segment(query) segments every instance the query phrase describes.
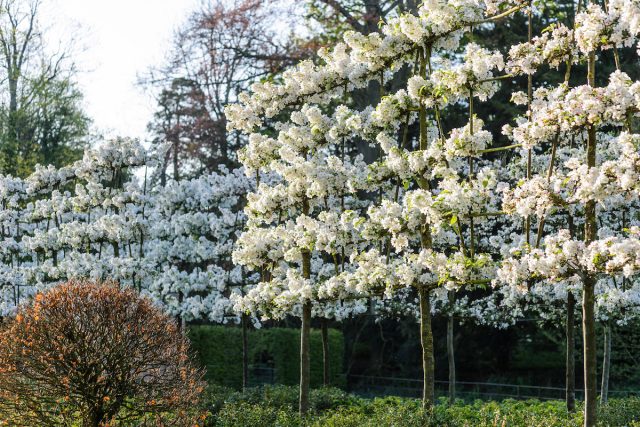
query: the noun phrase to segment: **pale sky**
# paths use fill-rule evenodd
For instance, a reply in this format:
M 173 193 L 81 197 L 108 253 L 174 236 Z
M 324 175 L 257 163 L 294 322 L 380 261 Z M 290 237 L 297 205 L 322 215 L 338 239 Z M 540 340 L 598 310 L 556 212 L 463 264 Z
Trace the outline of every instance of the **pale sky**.
M 199 0 L 49 0 L 44 2 L 41 18 L 44 27 L 49 27 L 47 33 L 56 45 L 55 38 L 66 39 L 73 37 L 77 39 L 77 47 L 74 57 L 80 69 L 77 79 L 85 98 L 86 111 L 93 120 L 95 128 L 106 136 L 127 136 L 145 139 L 146 127 L 154 111 L 153 99 L 136 86 L 137 76 L 153 65 L 160 66 L 170 46 L 173 32 L 187 17 L 190 11 L 197 7 Z

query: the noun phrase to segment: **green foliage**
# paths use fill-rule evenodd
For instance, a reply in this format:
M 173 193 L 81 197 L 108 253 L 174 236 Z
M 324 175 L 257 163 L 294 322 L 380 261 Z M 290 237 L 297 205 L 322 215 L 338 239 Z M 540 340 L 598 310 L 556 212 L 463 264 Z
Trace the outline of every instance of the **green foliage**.
M 205 426 L 211 427 L 434 427 L 581 427 L 583 422 L 581 408 L 571 415 L 567 412 L 563 401 L 514 400 L 494 401 L 476 401 L 468 405 L 460 400 L 450 407 L 443 398 L 431 411 L 423 411 L 419 400 L 395 397 L 368 399 L 356 397 L 336 388 L 324 388 L 312 390 L 310 402 L 310 414 L 302 419 L 297 412 L 297 387 L 281 386 L 264 386 L 252 388 L 242 393 L 229 388 L 212 385 L 207 393 L 207 409 L 209 413 Z M 614 399 L 599 408 L 598 427 L 640 427 L 640 398 Z M 142 425 L 142 419 L 133 419 L 117 424 L 124 426 Z
M 82 106 L 83 95 L 71 80 L 64 78 L 24 83 L 35 86 L 24 89 L 29 91 L 31 98 L 20 103 L 14 112 L 4 106 L 0 106 L 0 173 L 22 176 L 26 176 L 33 172 L 36 164 L 51 164 L 59 168 L 81 158 L 84 149 L 88 142 L 90 121 Z
M 191 326 L 189 333 L 193 348 L 207 371 L 207 380 L 213 383 L 237 389 L 241 387 L 242 369 L 242 329 L 223 326 Z M 249 365 L 263 364 L 274 367 L 274 382 L 279 384 L 294 385 L 299 382 L 299 330 L 282 328 L 249 330 Z M 342 372 L 344 349 L 344 338 L 340 331 L 329 329 L 330 369 L 331 384 L 340 386 L 344 384 Z M 316 387 L 321 386 L 323 369 L 321 331 L 312 329 L 310 341 L 311 354 L 316 356 L 311 358 L 311 386 Z
M 280 410 L 276 408 L 257 404 L 252 404 L 242 402 L 225 406 L 216 418 L 214 423 L 209 425 L 220 427 L 243 427 L 250 426 L 254 427 L 289 426 L 296 426 L 301 425 L 299 416 L 291 410 Z
M 434 412 L 434 418 L 431 425 L 456 426 L 463 426 L 470 425 L 482 427 L 497 426 L 528 426 L 532 427 L 573 426 L 582 426 L 582 414 L 577 412 L 572 414 L 568 413 L 564 401 L 554 401 L 542 402 L 535 400 L 522 401 L 508 400 L 500 402 L 492 401 L 488 402 L 477 400 L 471 405 L 457 405 L 450 407 L 443 405 L 437 406 Z
M 634 398 L 615 399 L 611 399 L 606 405 L 602 405 L 599 409 L 599 425 L 610 427 L 629 425 L 631 427 L 640 427 L 640 397 L 632 397 Z
M 241 328 L 236 328 L 213 326 L 191 326 L 188 333 L 193 349 L 202 365 L 206 367 L 206 380 L 211 383 L 224 386 L 238 388 L 241 386 L 242 376 L 242 345 Z
M 324 414 L 312 420 L 306 425 L 315 427 L 326 426 L 338 427 L 349 426 L 357 427 L 361 426 L 372 427 L 393 426 L 420 427 L 430 425 L 430 414 L 422 410 L 419 401 L 412 399 L 403 399 L 395 397 L 388 397 L 383 399 L 361 400 L 358 405 L 351 405 L 340 408 L 336 411 L 329 414 Z
M 470 404 L 459 401 L 450 407 L 443 398 L 431 411 L 421 410 L 420 400 L 395 397 L 368 399 L 356 397 L 334 388 L 325 388 L 312 391 L 310 415 L 302 420 L 297 414 L 297 387 L 266 386 L 250 389 L 243 393 L 217 387 L 211 390 L 210 416 L 207 426 L 234 426 L 331 427 L 500 427 L 578 427 L 582 425 L 582 414 L 580 408 L 574 413 L 567 413 L 564 401 L 513 400 L 495 401 L 476 401 Z M 598 426 L 606 427 L 623 426 L 640 427 L 640 398 L 612 399 L 607 405 L 600 406 Z

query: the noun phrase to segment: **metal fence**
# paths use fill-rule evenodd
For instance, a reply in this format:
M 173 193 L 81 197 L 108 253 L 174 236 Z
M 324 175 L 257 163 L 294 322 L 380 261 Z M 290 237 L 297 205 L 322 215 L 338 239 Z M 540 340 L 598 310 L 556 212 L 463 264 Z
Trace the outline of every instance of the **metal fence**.
M 469 400 L 478 399 L 528 399 L 551 400 L 565 398 L 565 389 L 561 387 L 556 387 L 484 382 L 456 381 L 456 397 Z M 386 396 L 420 397 L 422 390 L 422 379 L 355 375 L 349 375 L 349 389 L 352 393 L 367 397 Z M 640 390 L 609 390 L 609 397 L 640 396 Z M 448 396 L 449 381 L 435 381 L 435 388 L 436 396 Z M 582 389 L 576 389 L 576 399 L 583 399 L 584 393 Z
M 456 396 L 464 400 L 485 399 L 497 400 L 506 399 L 526 399 L 553 400 L 565 398 L 565 389 L 560 387 L 484 382 L 456 381 Z M 348 375 L 347 380 L 347 391 L 365 397 L 399 396 L 420 398 L 422 391 L 422 380 L 411 378 L 357 375 Z M 253 386 L 276 383 L 276 371 L 273 367 L 262 365 L 251 365 L 249 369 L 249 384 Z M 640 396 L 640 390 L 609 390 L 609 397 Z M 436 396 L 448 396 L 449 381 L 435 381 L 435 388 Z M 583 400 L 584 393 L 583 389 L 576 389 L 576 399 Z
M 249 376 L 248 380 L 249 386 L 255 386 L 267 384 L 276 384 L 276 372 L 275 368 L 267 366 L 261 365 L 249 365 Z

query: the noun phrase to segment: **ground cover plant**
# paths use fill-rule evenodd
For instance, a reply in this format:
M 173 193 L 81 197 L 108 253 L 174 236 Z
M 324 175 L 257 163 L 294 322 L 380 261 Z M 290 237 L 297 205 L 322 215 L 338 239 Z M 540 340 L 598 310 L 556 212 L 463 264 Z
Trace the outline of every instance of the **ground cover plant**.
M 369 399 L 350 395 L 341 390 L 329 388 L 312 390 L 310 394 L 310 414 L 301 418 L 296 412 L 298 390 L 294 387 L 278 386 L 265 386 L 246 390 L 244 393 L 215 387 L 209 391 L 208 402 L 211 414 L 207 422 L 211 426 L 237 427 L 250 425 L 259 426 L 331 426 L 335 427 L 368 426 L 391 427 L 395 426 L 428 427 L 444 426 L 449 427 L 500 427 L 504 426 L 523 427 L 571 427 L 583 425 L 583 416 L 581 412 L 568 412 L 564 401 L 508 400 L 487 402 L 482 400 L 468 401 L 459 400 L 450 406 L 445 398 L 441 398 L 431 410 L 423 410 L 418 399 L 392 397 Z M 640 398 L 622 399 L 612 399 L 599 409 L 599 426 L 640 426 Z

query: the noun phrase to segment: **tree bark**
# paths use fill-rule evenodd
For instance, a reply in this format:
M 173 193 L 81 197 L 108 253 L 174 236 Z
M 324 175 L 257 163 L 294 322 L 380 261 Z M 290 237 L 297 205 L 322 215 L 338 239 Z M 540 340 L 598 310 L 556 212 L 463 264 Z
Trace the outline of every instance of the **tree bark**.
M 424 284 L 420 283 L 418 288 L 420 305 L 420 330 L 422 350 L 423 380 L 423 386 L 422 405 L 424 409 L 430 408 L 434 402 L 434 370 L 433 339 L 431 323 L 430 291 Z M 428 145 L 428 137 L 427 114 L 426 107 L 421 103 L 419 111 L 419 129 L 420 133 L 419 142 L 419 150 L 426 150 Z M 432 238 L 429 220 L 427 219 L 421 232 L 421 243 L 423 248 L 428 249 L 432 248 Z M 427 54 L 422 50 L 420 57 L 420 75 L 426 79 Z M 417 179 L 418 186 L 422 189 L 429 190 L 430 185 L 428 180 L 422 177 Z
M 566 332 L 566 405 L 569 412 L 575 412 L 575 298 L 572 292 L 568 292 L 567 305 Z
M 310 382 L 310 330 L 312 305 L 310 300 L 303 303 L 301 321 L 300 354 L 300 360 L 299 411 L 300 415 L 304 415 L 308 412 L 309 406 Z M 311 253 L 309 249 L 302 249 L 302 275 L 304 279 L 310 279 L 311 275 Z M 309 214 L 309 205 L 308 200 L 304 197 L 302 205 L 302 212 L 305 216 Z
M 311 305 L 310 301 L 303 304 L 302 313 L 301 338 L 300 345 L 300 383 L 299 406 L 299 411 L 300 415 L 304 415 L 308 412 L 309 408 L 310 380 L 310 341 Z
M 243 390 L 246 390 L 248 386 L 249 376 L 249 371 L 248 367 L 249 361 L 248 334 L 248 315 L 243 314 L 241 319 L 242 333 L 242 386 Z
M 449 373 L 449 386 L 448 390 L 449 394 L 449 404 L 455 404 L 455 390 L 456 372 L 454 346 L 454 317 L 452 312 L 448 317 L 447 328 L 447 350 Z M 455 299 L 455 291 L 449 291 L 448 295 L 450 307 L 453 308 L 453 304 Z
M 595 289 L 595 280 L 592 276 L 584 279 L 583 289 L 583 310 L 584 372 L 585 394 L 584 427 L 594 427 L 596 423 L 597 396 L 596 347 L 595 320 L 594 310 L 595 302 L 594 287 Z
M 594 276 L 586 272 L 583 275 L 583 330 L 584 364 L 585 401 L 584 414 L 584 427 L 592 427 L 596 426 L 597 394 L 597 367 L 595 321 L 595 288 L 596 280 Z M 597 239 L 597 222 L 595 201 L 588 201 L 585 205 L 585 228 L 584 239 L 587 244 Z M 594 126 L 589 126 L 587 142 L 587 167 L 595 167 L 596 162 L 596 130 Z M 587 78 L 589 86 L 595 86 L 595 53 L 591 52 L 588 58 L 588 73 Z
M 83 427 L 100 427 L 104 417 L 104 411 L 100 408 L 91 408 L 89 413 L 83 422 Z
M 423 381 L 422 406 L 425 409 L 432 407 L 434 402 L 434 367 L 433 344 L 433 338 L 431 326 L 430 292 L 423 287 L 419 288 L 420 312 L 420 330 L 422 349 Z
M 609 382 L 610 372 L 611 355 L 612 333 L 611 324 L 609 321 L 604 328 L 604 346 L 603 357 L 602 372 L 601 395 L 600 402 L 603 404 L 607 403 L 608 399 Z
M 322 340 L 323 358 L 323 386 L 330 386 L 330 361 L 329 346 L 328 325 L 328 321 L 326 318 L 322 318 L 321 323 Z

